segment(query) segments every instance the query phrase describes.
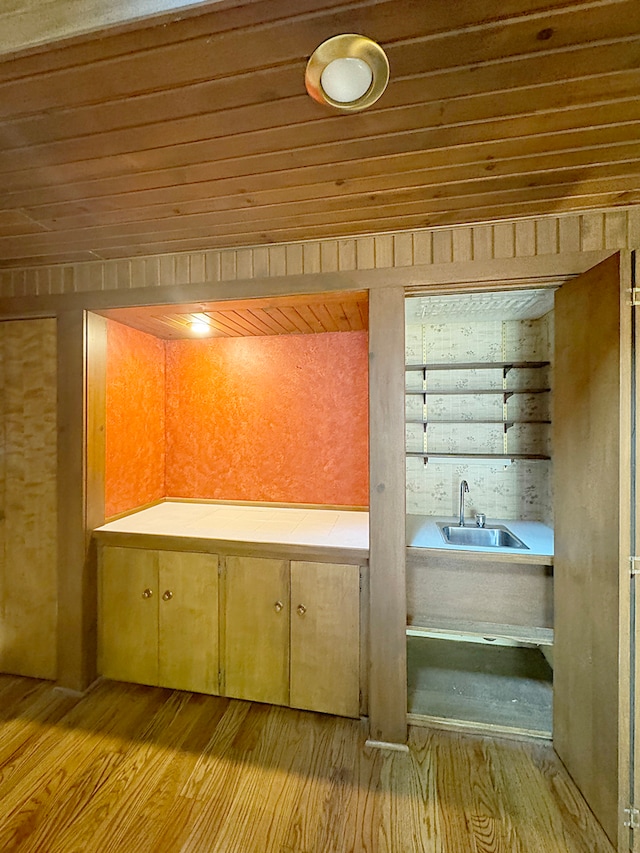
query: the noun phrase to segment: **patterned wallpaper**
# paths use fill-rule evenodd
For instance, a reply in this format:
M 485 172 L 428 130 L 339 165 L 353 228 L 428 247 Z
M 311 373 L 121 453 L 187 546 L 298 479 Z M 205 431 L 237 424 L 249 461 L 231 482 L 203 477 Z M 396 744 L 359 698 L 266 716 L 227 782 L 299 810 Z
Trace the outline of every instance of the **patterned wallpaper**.
M 107 326 L 105 513 L 108 517 L 162 498 L 165 493 L 165 431 L 164 410 L 165 378 L 165 358 L 163 342 L 149 335 L 109 320 Z
M 427 397 L 426 417 L 435 421 L 459 421 L 463 423 L 429 423 L 425 434 L 422 424 L 407 424 L 407 450 L 455 453 L 529 453 L 550 455 L 550 424 L 516 424 L 505 431 L 503 425 L 474 422 L 506 419 L 550 420 L 551 394 L 512 395 L 504 405 L 503 395 L 467 394 L 458 396 L 438 395 L 436 391 L 447 389 L 503 389 L 503 370 L 474 369 L 432 371 L 427 374 L 427 387 L 435 392 Z M 407 513 L 454 516 L 458 513 L 460 480 L 467 479 L 470 489 L 466 504 L 468 518 L 475 512 L 483 512 L 490 518 L 525 519 L 552 522 L 551 461 L 516 461 L 510 464 L 500 461 L 468 460 L 442 461 L 407 458 Z M 518 320 L 463 320 L 456 322 L 434 322 L 431 316 L 421 322 L 409 322 L 406 331 L 406 360 L 408 364 L 422 363 L 526 361 L 546 361 L 551 359 L 552 312 L 538 319 Z M 507 388 L 552 387 L 552 368 L 514 369 L 507 374 Z M 407 395 L 407 418 L 421 418 L 423 414 L 423 396 Z M 407 372 L 407 388 L 422 389 L 423 376 L 421 372 Z

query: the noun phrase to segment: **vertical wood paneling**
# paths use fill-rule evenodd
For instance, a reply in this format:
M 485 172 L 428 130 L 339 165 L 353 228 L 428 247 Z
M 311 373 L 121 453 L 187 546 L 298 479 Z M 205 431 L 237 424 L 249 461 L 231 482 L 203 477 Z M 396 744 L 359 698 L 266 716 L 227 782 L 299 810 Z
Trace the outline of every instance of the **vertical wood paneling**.
M 394 236 L 394 262 L 396 267 L 411 266 L 413 263 L 413 238 L 411 233 L 403 233 Z
M 2 591 L 3 609 L 0 627 L 0 667 L 5 671 L 29 676 L 52 679 L 56 677 L 57 589 L 57 533 L 56 518 L 57 440 L 56 321 L 46 319 L 0 323 L 1 399 L 0 419 L 2 432 L 0 487 L 2 491 L 0 522 L 0 587 Z
M 473 227 L 473 260 L 487 260 L 493 258 L 493 229 L 491 225 L 479 225 Z
M 338 259 L 338 246 L 336 241 L 324 241 L 320 244 L 321 254 L 321 270 L 323 273 L 332 272 L 337 272 L 339 268 Z
M 352 238 L 348 240 L 340 240 L 338 244 L 338 264 L 340 270 L 354 270 L 357 268 L 356 243 Z
M 119 289 L 193 284 L 357 270 L 381 269 L 541 256 L 634 248 L 640 244 L 640 207 L 565 215 L 429 229 L 317 242 L 282 244 L 196 253 L 80 263 L 0 273 L 0 298 Z
M 236 252 L 232 250 L 221 252 L 221 281 L 231 281 L 236 279 L 236 263 L 237 259 Z
M 582 251 L 597 250 L 604 247 L 604 214 L 601 212 L 586 213 L 581 217 L 582 221 L 582 242 L 581 247 Z
M 524 220 L 516 223 L 516 257 L 525 257 L 534 256 L 536 252 L 535 227 L 535 220 Z
M 404 296 L 403 288 L 382 288 L 370 292 L 369 320 L 370 506 L 370 673 L 369 696 L 370 734 L 371 740 L 402 743 L 406 740 L 407 685 L 406 670 L 405 495 Z
M 413 241 L 414 264 L 417 265 L 429 264 L 433 262 L 432 243 L 433 233 L 428 231 L 414 232 Z
M 364 237 L 356 239 L 357 259 L 357 268 L 362 270 L 375 268 L 375 245 L 373 237 Z
M 515 256 L 515 232 L 513 223 L 499 223 L 494 226 L 494 258 L 510 258 Z
M 558 221 L 559 223 L 559 253 L 576 253 L 580 251 L 581 245 L 581 225 L 580 216 L 575 216 L 560 217 Z
M 320 244 L 315 242 L 303 244 L 303 272 L 306 274 L 313 274 L 321 272 L 320 253 Z
M 556 254 L 558 250 L 558 222 L 556 218 L 549 218 L 536 221 L 536 255 L 552 254 Z
M 60 313 L 58 320 L 57 374 L 60 379 L 58 386 L 59 427 L 58 432 L 58 564 L 60 568 L 58 575 L 58 681 L 62 686 L 76 690 L 83 690 L 95 679 L 96 669 L 97 580 L 95 566 L 90 565 L 87 544 L 85 504 L 85 421 L 86 387 L 85 362 L 86 328 L 84 312 L 78 310 Z
M 286 247 L 283 245 L 276 245 L 269 248 L 269 275 L 273 277 L 280 276 L 284 276 L 287 274 L 286 267 Z
M 286 275 L 300 275 L 304 273 L 303 256 L 303 248 L 302 244 L 294 244 L 286 246 Z
M 605 248 L 614 250 L 626 248 L 627 244 L 627 226 L 628 218 L 624 211 L 609 211 L 605 213 L 604 221 L 605 231 Z
M 236 267 L 237 277 L 241 279 L 253 277 L 253 255 L 251 249 L 239 249 L 236 254 Z M 204 273 L 201 279 L 204 280 Z
M 375 264 L 376 268 L 388 268 L 394 266 L 394 244 L 392 235 L 379 235 L 374 238 L 375 244 Z
M 258 247 L 253 250 L 254 254 L 254 278 L 265 278 L 269 276 L 269 252 L 268 247 Z
M 452 235 L 450 230 L 440 230 L 433 233 L 433 263 L 438 264 L 451 262 L 453 258 L 453 250 Z

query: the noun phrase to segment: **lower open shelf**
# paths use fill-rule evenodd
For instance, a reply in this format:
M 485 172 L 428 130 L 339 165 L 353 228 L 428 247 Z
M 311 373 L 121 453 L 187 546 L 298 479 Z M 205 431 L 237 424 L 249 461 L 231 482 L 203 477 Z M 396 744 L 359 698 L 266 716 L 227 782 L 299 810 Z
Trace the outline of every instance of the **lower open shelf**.
M 420 717 L 427 719 L 497 731 L 514 732 L 540 737 L 551 737 L 552 723 L 553 676 L 551 667 L 539 649 L 534 647 L 484 645 L 419 636 L 407 636 L 408 665 L 408 712 L 413 723 Z

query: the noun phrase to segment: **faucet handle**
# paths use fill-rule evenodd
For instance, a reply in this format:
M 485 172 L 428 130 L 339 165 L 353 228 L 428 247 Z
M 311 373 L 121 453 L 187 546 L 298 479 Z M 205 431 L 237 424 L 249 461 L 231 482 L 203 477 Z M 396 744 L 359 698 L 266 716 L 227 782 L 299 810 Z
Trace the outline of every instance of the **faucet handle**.
M 486 514 L 482 513 L 476 513 L 475 518 L 477 527 L 484 528 L 486 523 Z

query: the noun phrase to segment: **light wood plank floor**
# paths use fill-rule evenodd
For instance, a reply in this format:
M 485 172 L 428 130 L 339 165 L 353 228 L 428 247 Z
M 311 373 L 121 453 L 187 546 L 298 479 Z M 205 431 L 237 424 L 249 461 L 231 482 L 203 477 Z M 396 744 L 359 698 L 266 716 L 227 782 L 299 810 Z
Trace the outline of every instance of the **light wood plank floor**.
M 167 690 L 102 681 L 81 700 L 58 694 L 49 683 L 0 675 L 0 850 L 40 853 L 170 853 L 174 851 L 252 853 L 609 853 L 613 850 L 548 745 L 476 737 L 421 728 L 411 729 L 409 754 L 365 748 L 365 723 L 293 710 Z

